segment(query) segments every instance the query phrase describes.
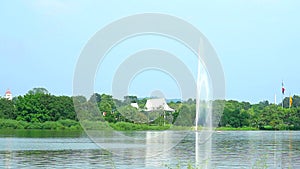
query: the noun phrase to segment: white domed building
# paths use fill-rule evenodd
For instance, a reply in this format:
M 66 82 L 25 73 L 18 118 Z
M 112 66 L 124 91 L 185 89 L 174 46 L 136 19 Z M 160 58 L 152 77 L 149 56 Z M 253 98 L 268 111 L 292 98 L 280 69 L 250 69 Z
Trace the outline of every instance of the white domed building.
M 11 92 L 8 88 L 7 91 L 5 93 L 4 98 L 9 99 L 7 100 L 12 100 L 13 97 Z

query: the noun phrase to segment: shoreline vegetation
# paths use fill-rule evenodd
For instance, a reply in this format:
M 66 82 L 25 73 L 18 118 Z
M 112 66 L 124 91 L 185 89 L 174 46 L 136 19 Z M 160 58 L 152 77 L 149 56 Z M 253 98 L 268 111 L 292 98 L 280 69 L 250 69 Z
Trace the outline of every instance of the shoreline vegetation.
M 60 120 L 55 122 L 49 121 L 42 123 L 33 123 L 8 119 L 0 119 L 0 130 L 7 129 L 14 129 L 19 130 L 23 129 L 28 130 L 67 130 L 67 131 L 71 130 L 75 130 L 83 131 L 81 124 L 77 121 L 66 119 L 68 120 Z M 153 131 L 174 130 L 178 130 L 194 131 L 195 129 L 194 127 L 180 126 L 174 126 L 169 124 L 164 126 L 151 125 L 145 124 L 136 124 L 128 122 L 107 123 L 106 126 L 99 127 L 92 122 L 84 121 L 86 129 L 91 130 L 103 129 L 109 126 L 112 129 L 119 131 Z M 259 128 L 249 127 L 233 128 L 235 127 L 218 127 L 212 130 L 216 132 L 223 131 L 255 131 L 260 130 Z M 198 131 L 202 131 L 203 128 L 200 125 Z M 265 130 L 275 130 L 270 128 L 268 129 L 262 129 Z
M 143 110 L 148 98 L 139 99 L 135 96 L 125 96 L 123 100 L 114 99 L 111 95 L 94 93 L 89 99 L 82 96 L 68 97 L 70 96 L 56 96 L 51 94 L 44 88 L 34 88 L 24 95 L 15 97 L 11 100 L 0 98 L 0 129 L 31 129 L 54 130 L 83 130 L 83 125 L 85 129 L 103 129 L 109 127 L 119 131 L 163 130 L 171 129 L 172 130 L 193 130 L 195 122 L 196 102 L 195 98 L 184 101 L 169 102 L 168 105 L 175 112 L 167 112 L 160 110 L 156 110 L 150 113 Z M 214 130 L 218 131 L 237 130 L 235 131 L 245 130 L 300 130 L 300 96 L 292 96 L 292 105 L 289 105 L 290 97 L 284 98 L 283 103 L 279 103 L 278 105 L 272 104 L 267 101 L 262 101 L 256 104 L 251 104 L 248 102 L 241 102 L 233 100 L 218 100 L 200 103 L 200 117 L 198 123 L 200 127 L 205 123 L 207 107 L 212 106 L 213 119 L 218 119 L 214 126 L 219 126 Z M 135 103 L 139 108 L 130 106 L 131 103 Z M 97 124 L 97 120 L 102 122 Z

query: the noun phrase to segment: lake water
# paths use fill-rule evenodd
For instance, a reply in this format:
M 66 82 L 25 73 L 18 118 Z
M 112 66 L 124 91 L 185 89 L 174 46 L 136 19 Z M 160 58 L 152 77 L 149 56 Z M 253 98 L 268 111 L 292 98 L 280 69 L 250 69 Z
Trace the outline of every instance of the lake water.
M 230 131 L 214 132 L 210 138 L 204 143 L 195 144 L 196 137 L 202 137 L 201 132 L 197 133 L 192 132 L 186 133 L 184 139 L 171 148 L 166 149 L 162 152 L 158 153 L 150 147 L 146 149 L 148 151 L 138 151 L 145 148 L 145 143 L 136 142 L 132 144 L 121 139 L 115 142 L 107 141 L 117 149 L 124 146 L 137 152 L 134 157 L 130 152 L 122 154 L 114 154 L 109 151 L 102 149 L 96 144 L 91 141 L 84 132 L 64 131 L 10 130 L 0 130 L 0 168 L 118 168 L 122 169 L 141 168 L 185 168 L 189 165 L 195 166 L 195 162 L 199 168 L 284 168 L 300 168 L 300 131 Z M 162 132 L 144 131 L 140 132 L 126 133 L 129 137 L 138 135 L 143 136 L 157 134 Z M 176 140 L 178 133 L 175 134 L 171 131 L 165 131 L 169 140 Z M 165 149 L 165 145 L 161 145 L 161 149 Z M 138 154 L 142 158 L 136 158 Z M 146 155 L 143 153 L 151 153 Z

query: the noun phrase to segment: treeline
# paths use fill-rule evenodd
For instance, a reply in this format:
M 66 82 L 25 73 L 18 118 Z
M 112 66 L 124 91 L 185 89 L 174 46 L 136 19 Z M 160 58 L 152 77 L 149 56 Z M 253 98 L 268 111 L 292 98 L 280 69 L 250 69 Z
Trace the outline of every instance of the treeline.
M 12 101 L 2 98 L 0 100 L 0 128 L 5 128 L 28 129 L 81 129 L 80 125 L 78 122 L 74 108 L 72 98 L 67 96 L 55 96 L 50 94 L 46 89 L 42 88 L 35 88 L 31 90 L 25 95 L 23 96 L 14 97 Z
M 124 124 L 124 122 L 128 123 L 138 124 L 145 124 L 153 126 L 168 126 L 172 125 L 181 126 L 187 126 L 191 127 L 194 126 L 195 116 L 196 107 L 195 100 L 189 99 L 188 101 L 180 102 L 171 102 L 167 104 L 176 111 L 174 112 L 169 112 L 162 109 L 158 109 L 154 111 L 149 112 L 145 111 L 145 105 L 147 101 L 147 98 L 139 99 L 135 96 L 125 96 L 123 100 L 114 99 L 111 95 L 101 94 L 95 93 L 88 99 L 81 96 L 76 96 L 74 99 L 74 103 L 77 108 L 77 112 L 80 120 L 100 121 L 104 119 L 107 122 L 112 124 L 115 123 L 120 123 Z M 130 105 L 132 103 L 138 103 L 139 109 L 135 108 Z M 116 125 L 110 125 L 115 128 Z M 93 106 L 96 102 L 96 107 Z M 101 115 L 98 114 L 100 111 Z M 127 126 L 131 126 L 130 124 Z
M 45 88 L 34 88 L 23 96 L 14 97 L 12 101 L 2 98 L 0 100 L 0 128 L 42 129 L 82 129 L 78 119 L 85 120 L 86 124 L 90 121 L 105 120 L 110 126 L 119 130 L 124 130 L 128 127 L 134 129 L 138 128 L 145 129 L 164 129 L 168 126 L 184 126 L 191 127 L 195 124 L 196 101 L 192 99 L 180 102 L 171 102 L 167 104 L 176 111 L 174 112 L 167 112 L 160 110 L 153 112 L 146 112 L 142 109 L 138 109 L 130 106 L 130 103 L 137 103 L 140 108 L 145 107 L 147 99 L 139 99 L 135 96 L 126 96 L 123 101 L 115 99 L 110 95 L 94 93 L 89 99 L 82 96 L 71 97 L 67 96 L 59 96 L 51 95 Z M 293 104 L 289 109 L 289 98 L 284 99 L 282 108 L 281 102 L 279 105 L 270 104 L 268 101 L 263 101 L 257 104 L 251 104 L 248 102 L 240 102 L 232 100 L 226 101 L 217 100 L 211 103 L 213 106 L 213 119 L 217 122 L 214 126 L 233 128 L 242 128 L 249 127 L 258 129 L 281 130 L 300 130 L 300 96 L 293 96 Z M 201 102 L 200 109 L 200 116 L 199 125 L 204 125 L 206 122 L 207 103 Z M 146 126 L 164 126 L 158 128 Z
M 225 102 L 223 114 L 219 123 L 219 127 L 232 127 L 236 128 L 247 127 L 252 127 L 260 129 L 271 130 L 300 130 L 300 96 L 293 96 L 293 103 L 291 107 L 289 107 L 289 97 L 285 98 L 283 102 L 283 108 L 281 103 L 277 105 L 271 104 L 267 101 L 263 101 L 257 104 L 251 104 L 247 102 L 239 102 L 231 100 Z

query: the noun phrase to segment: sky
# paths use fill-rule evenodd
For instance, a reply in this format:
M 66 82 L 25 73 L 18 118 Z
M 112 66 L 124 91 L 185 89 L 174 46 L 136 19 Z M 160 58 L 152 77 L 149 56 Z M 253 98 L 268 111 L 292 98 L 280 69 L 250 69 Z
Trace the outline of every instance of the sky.
M 300 1 L 294 0 L 213 0 L 209 1 L 199 0 L 184 1 L 180 0 L 171 0 L 159 1 L 155 0 L 101 1 L 43 0 L 22 0 L 18 1 L 0 1 L 0 96 L 9 88 L 14 95 L 24 95 L 31 89 L 35 87 L 43 87 L 49 90 L 54 95 L 72 95 L 74 73 L 78 59 L 84 47 L 93 35 L 107 25 L 123 17 L 143 13 L 162 13 L 178 17 L 190 23 L 203 33 L 214 48 L 222 65 L 225 77 L 226 99 L 230 99 L 255 103 L 265 100 L 274 101 L 274 95 L 277 95 L 278 101 L 281 97 L 281 84 L 283 80 L 286 90 L 286 95 L 300 94 L 300 78 L 298 69 L 300 64 L 300 24 L 299 20 L 300 14 Z M 162 37 L 146 35 L 128 40 L 111 50 L 99 66 L 95 79 L 95 91 L 101 93 L 110 93 L 112 80 L 117 68 L 123 61 L 121 56 L 128 56 L 137 51 L 148 48 L 158 48 L 169 51 L 183 60 L 193 73 L 197 72 L 196 61 L 192 58 L 193 53 L 174 40 Z M 163 91 L 167 97 L 179 97 L 180 93 L 175 79 L 160 71 L 153 70 L 137 74 L 129 87 L 130 94 L 150 95 L 156 89 Z M 145 79 L 155 79 L 146 82 Z

